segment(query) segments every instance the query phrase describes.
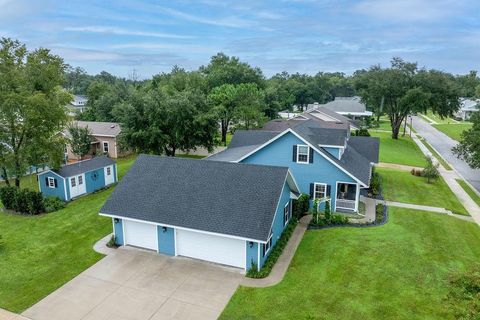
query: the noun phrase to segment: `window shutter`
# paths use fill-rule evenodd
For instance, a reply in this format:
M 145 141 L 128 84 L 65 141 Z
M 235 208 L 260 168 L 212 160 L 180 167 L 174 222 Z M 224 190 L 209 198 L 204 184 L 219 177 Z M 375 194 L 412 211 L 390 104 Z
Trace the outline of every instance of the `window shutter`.
M 293 162 L 297 162 L 297 145 L 293 145 Z
M 314 195 L 314 183 L 311 183 L 310 186 L 310 199 L 313 199 Z
M 49 186 L 48 179 L 48 177 L 45 177 L 45 183 L 47 187 Z
M 57 187 L 57 180 L 58 179 L 54 178 L 54 183 L 56 189 Z
M 309 163 L 313 163 L 313 157 L 314 155 L 313 148 L 309 148 Z
M 329 197 L 331 196 L 331 185 L 327 185 L 326 196 Z

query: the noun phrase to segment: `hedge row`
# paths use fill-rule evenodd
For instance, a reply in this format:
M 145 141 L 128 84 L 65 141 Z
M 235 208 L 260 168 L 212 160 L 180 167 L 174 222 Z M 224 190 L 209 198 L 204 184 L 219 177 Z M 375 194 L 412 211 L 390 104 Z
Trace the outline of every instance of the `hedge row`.
M 5 209 L 12 210 L 19 213 L 35 215 L 42 213 L 55 211 L 65 207 L 64 202 L 55 197 L 43 198 L 42 193 L 26 189 L 22 189 L 12 186 L 0 187 L 0 201 L 2 202 Z

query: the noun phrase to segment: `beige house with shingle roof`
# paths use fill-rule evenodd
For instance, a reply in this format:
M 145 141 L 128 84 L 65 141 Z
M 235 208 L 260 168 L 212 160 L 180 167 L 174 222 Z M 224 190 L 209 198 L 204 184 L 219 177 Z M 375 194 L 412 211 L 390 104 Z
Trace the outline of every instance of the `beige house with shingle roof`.
M 121 127 L 118 123 L 110 122 L 77 121 L 73 121 L 72 125 L 77 125 L 80 127 L 88 127 L 92 133 L 92 138 L 91 149 L 89 153 L 85 158 L 87 158 L 98 155 L 108 154 L 109 157 L 116 158 L 124 156 L 130 153 L 120 149 L 117 139 L 121 131 Z M 78 156 L 73 153 L 69 144 L 66 145 L 66 156 L 68 160 L 77 160 Z M 63 133 L 68 139 L 70 136 L 67 128 Z

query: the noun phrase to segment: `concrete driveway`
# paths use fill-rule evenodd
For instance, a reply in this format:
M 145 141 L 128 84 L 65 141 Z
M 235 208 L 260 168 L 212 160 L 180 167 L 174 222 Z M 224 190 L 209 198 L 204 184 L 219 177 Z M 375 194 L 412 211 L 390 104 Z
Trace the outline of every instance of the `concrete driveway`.
M 240 271 L 207 263 L 179 257 L 168 257 L 154 253 L 128 248 L 120 248 L 113 254 L 106 257 L 54 292 L 24 312 L 23 315 L 34 320 L 72 320 L 81 319 L 96 320 L 149 319 L 153 320 L 164 319 L 216 319 L 228 302 L 243 277 Z

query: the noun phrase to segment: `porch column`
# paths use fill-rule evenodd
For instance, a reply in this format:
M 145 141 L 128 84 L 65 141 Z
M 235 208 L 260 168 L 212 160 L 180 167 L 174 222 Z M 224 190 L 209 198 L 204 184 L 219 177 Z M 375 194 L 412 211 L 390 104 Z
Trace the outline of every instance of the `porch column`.
M 359 213 L 358 212 L 359 202 L 360 186 L 357 182 L 356 186 L 356 190 L 355 205 L 355 212 Z

